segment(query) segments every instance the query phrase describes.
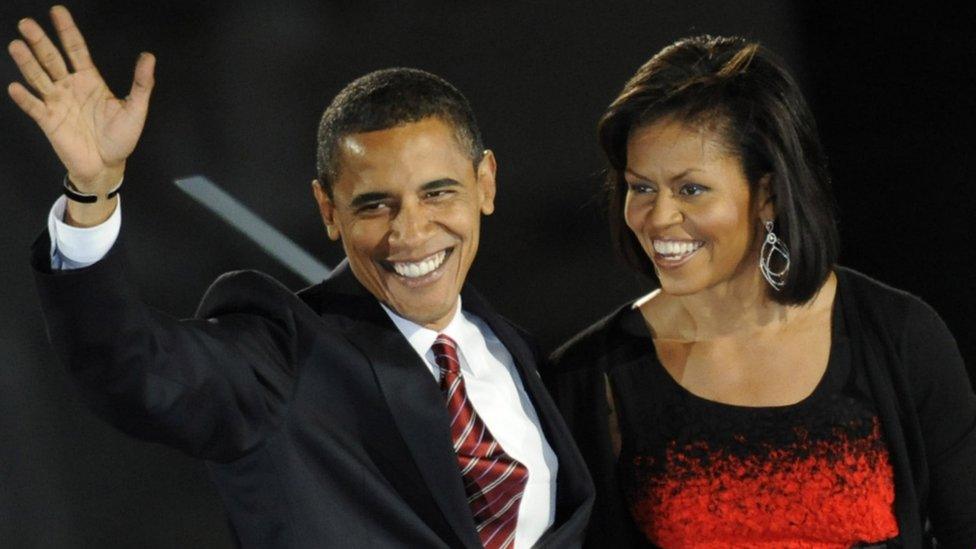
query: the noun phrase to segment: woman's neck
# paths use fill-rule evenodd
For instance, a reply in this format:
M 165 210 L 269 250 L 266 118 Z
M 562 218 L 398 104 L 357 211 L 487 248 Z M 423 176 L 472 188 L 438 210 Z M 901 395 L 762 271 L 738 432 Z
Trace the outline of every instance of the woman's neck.
M 645 317 L 654 329 L 656 338 L 686 341 L 701 341 L 780 329 L 795 317 L 800 316 L 817 306 L 821 300 L 816 295 L 807 305 L 795 306 L 781 304 L 768 297 L 766 282 L 757 268 L 753 268 L 728 280 L 693 294 L 676 296 L 663 291 L 640 306 Z M 832 274 L 828 279 L 828 284 L 833 282 Z

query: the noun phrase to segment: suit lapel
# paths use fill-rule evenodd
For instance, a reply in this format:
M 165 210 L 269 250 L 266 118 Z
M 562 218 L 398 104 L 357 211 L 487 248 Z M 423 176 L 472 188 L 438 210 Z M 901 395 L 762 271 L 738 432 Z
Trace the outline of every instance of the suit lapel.
M 489 307 L 481 296 L 471 288 L 466 288 L 462 295 L 463 302 L 466 309 L 484 320 L 511 354 L 526 391 L 532 401 L 548 440 L 562 463 L 564 452 L 559 451 L 565 441 L 561 427 L 565 426 L 543 383 L 537 368 L 535 354 L 522 336 Z
M 538 543 L 541 547 L 550 545 L 553 537 L 562 537 L 558 531 L 561 526 L 570 524 L 570 531 L 577 523 L 581 529 L 589 516 L 593 493 L 592 482 L 585 464 L 560 413 L 544 385 L 538 372 L 535 354 L 526 341 L 512 326 L 491 309 L 483 298 L 472 288 L 466 287 L 462 293 L 464 308 L 483 319 L 511 354 L 527 394 L 532 402 L 547 440 L 557 456 L 559 467 L 557 475 L 556 512 L 554 525 Z
M 347 337 L 369 360 L 398 430 L 433 498 L 457 539 L 467 547 L 482 547 L 467 502 L 455 452 L 452 448 L 448 417 L 443 396 L 430 371 L 375 300 L 356 280 L 349 269 L 345 267 L 326 283 L 330 294 L 354 298 L 346 304 L 354 321 L 346 332 Z
M 441 533 L 448 545 L 480 548 L 481 544 L 467 502 L 451 440 L 448 417 L 443 397 L 428 369 L 376 301 L 355 278 L 344 261 L 328 280 L 303 292 L 303 300 L 319 302 L 313 308 L 334 313 L 339 309 L 351 321 L 346 331 L 347 337 L 369 360 L 403 441 L 443 517 L 453 531 Z M 544 386 L 538 372 L 535 354 L 523 337 L 489 307 L 483 298 L 472 288 L 466 286 L 462 292 L 463 308 L 484 320 L 511 354 L 527 394 L 532 402 L 545 435 L 559 462 L 555 524 L 539 541 L 539 547 L 576 545 L 575 539 L 584 527 L 592 505 L 593 487 L 586 467 L 559 412 Z

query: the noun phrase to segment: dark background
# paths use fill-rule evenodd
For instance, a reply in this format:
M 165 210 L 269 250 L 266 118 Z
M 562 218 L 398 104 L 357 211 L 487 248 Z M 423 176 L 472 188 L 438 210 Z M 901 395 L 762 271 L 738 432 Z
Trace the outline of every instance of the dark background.
M 327 242 L 311 198 L 315 128 L 322 109 L 346 82 L 370 70 L 399 65 L 420 67 L 444 76 L 467 94 L 499 162 L 498 211 L 485 221 L 482 246 L 470 278 L 504 313 L 536 334 L 548 349 L 647 287 L 612 256 L 599 188 L 601 161 L 594 137 L 594 123 L 626 79 L 650 54 L 683 35 L 703 33 L 746 35 L 780 52 L 797 74 L 819 121 L 842 213 L 843 263 L 921 296 L 944 315 L 972 370 L 976 353 L 969 331 L 976 308 L 973 233 L 976 110 L 973 47 L 966 24 L 972 14 L 884 4 L 756 2 L 515 2 L 189 1 L 123 2 L 78 0 L 68 3 L 104 76 L 119 95 L 127 92 L 136 55 L 146 49 L 158 56 L 157 83 L 146 130 L 127 168 L 124 216 L 134 277 L 146 301 L 174 315 L 189 316 L 209 282 L 222 272 L 240 268 L 260 268 L 297 290 L 303 283 L 171 185 L 174 178 L 202 172 L 330 266 L 341 260 L 341 247 Z M 231 544 L 221 509 L 203 465 L 167 448 L 130 440 L 95 419 L 84 407 L 70 380 L 49 351 L 27 261 L 27 248 L 43 226 L 63 171 L 40 131 L 6 97 L 0 103 L 0 221 L 0 289 L 0 547 L 223 547 Z M 48 27 L 45 3 L 6 0 L 0 8 L 0 36 L 15 39 L 17 18 L 32 15 Z M 12 61 L 0 61 L 0 81 L 20 79 Z

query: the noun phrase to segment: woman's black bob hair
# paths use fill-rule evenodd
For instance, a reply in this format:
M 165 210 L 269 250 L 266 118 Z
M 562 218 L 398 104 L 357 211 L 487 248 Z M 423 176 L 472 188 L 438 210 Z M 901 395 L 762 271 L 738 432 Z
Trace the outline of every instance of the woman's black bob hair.
M 790 268 L 780 291 L 769 288 L 768 297 L 782 304 L 806 303 L 821 287 L 834 265 L 840 248 L 834 202 L 830 189 L 830 178 L 812 114 L 795 81 L 778 58 L 759 44 L 737 37 L 713 37 L 708 35 L 682 39 L 663 49 L 638 69 L 609 107 L 598 125 L 598 140 L 609 162 L 607 182 L 611 231 L 615 246 L 629 265 L 657 282 L 653 265 L 624 220 L 624 207 L 628 188 L 623 176 L 627 163 L 627 140 L 634 130 L 667 119 L 714 129 L 722 143 L 739 158 L 752 191 L 767 173 L 776 214 L 774 230 L 790 249 Z

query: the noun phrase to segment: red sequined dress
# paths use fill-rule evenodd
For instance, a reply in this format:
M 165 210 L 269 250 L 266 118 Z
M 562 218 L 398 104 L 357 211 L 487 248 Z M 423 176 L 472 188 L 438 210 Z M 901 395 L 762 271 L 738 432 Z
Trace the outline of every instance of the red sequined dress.
M 869 398 L 854 381 L 846 339 L 838 324 L 843 321 L 835 313 L 832 345 L 827 370 L 812 394 L 795 405 L 762 408 L 728 405 L 700 398 L 681 387 L 650 352 L 645 358 L 610 372 L 623 441 L 617 469 L 625 501 L 638 528 L 651 543 L 666 548 L 845 548 L 860 544 L 882 543 L 899 535 L 893 510 L 894 494 L 893 471 L 876 413 Z

